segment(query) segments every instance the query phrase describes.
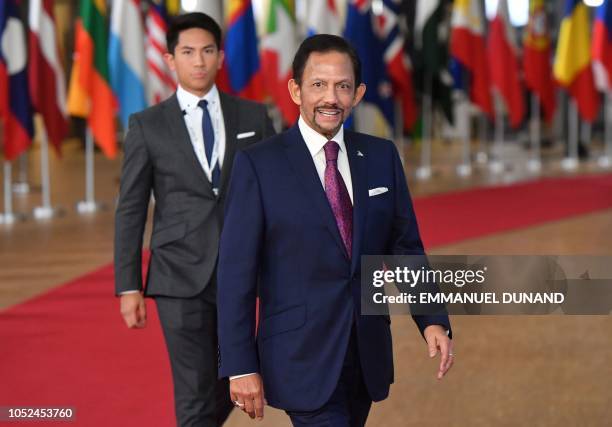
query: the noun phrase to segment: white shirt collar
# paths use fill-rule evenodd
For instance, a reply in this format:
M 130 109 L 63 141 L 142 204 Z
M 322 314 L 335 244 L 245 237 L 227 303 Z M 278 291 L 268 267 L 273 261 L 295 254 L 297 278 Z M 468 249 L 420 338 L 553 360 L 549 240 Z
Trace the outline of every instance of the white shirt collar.
M 181 110 L 190 112 L 192 110 L 199 107 L 198 102 L 203 99 L 207 100 L 211 106 L 215 106 L 218 101 L 219 103 L 219 92 L 215 84 L 213 86 L 202 99 L 184 89 L 180 84 L 178 86 L 176 94 Z
M 310 127 L 300 114 L 298 122 L 298 126 L 303 138 L 312 157 L 313 157 L 323 150 L 324 145 L 328 142 L 328 139 Z M 339 130 L 333 138 L 331 139 L 339 144 L 341 151 L 346 151 L 343 127 L 342 125 Z

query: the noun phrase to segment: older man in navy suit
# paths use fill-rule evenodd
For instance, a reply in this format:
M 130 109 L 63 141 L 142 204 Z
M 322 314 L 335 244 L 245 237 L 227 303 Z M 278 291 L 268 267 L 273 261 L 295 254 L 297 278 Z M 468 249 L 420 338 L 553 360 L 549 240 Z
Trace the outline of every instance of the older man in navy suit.
M 221 238 L 218 277 L 218 319 L 220 354 L 220 377 L 230 377 L 230 394 L 233 401 L 253 418 L 262 418 L 264 401 L 287 412 L 295 426 L 364 426 L 372 402 L 387 398 L 393 378 L 393 358 L 389 318 L 385 316 L 361 316 L 360 259 L 362 255 L 397 255 L 424 254 L 403 170 L 396 148 L 390 141 L 344 130 L 343 123 L 364 95 L 366 88 L 361 82 L 361 64 L 355 51 L 341 36 L 317 35 L 305 40 L 296 53 L 289 90 L 300 111 L 299 122 L 288 131 L 236 154 L 226 206 L 225 225 Z M 450 323 L 446 315 L 413 317 L 427 342 L 431 358 L 439 351 L 441 355 L 438 378 L 442 378 L 453 363 Z M 257 295 L 260 299 L 259 326 L 255 334 Z

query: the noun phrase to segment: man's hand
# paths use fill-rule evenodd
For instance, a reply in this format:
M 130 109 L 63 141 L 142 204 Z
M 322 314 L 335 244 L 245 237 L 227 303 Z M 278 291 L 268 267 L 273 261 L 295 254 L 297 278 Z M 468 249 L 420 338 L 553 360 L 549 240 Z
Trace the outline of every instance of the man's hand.
M 428 346 L 429 354 L 430 358 L 435 357 L 439 348 L 441 356 L 441 359 L 437 376 L 438 380 L 442 379 L 454 363 L 453 341 L 447 336 L 446 330 L 440 325 L 430 325 L 424 329 L 424 336 Z
M 121 314 L 128 328 L 144 328 L 146 325 L 146 307 L 144 298 L 141 292 L 136 292 L 125 294 L 120 296 L 120 308 Z
M 252 419 L 257 418 L 258 420 L 262 420 L 264 416 L 264 407 L 265 403 L 263 383 L 260 375 L 256 373 L 250 375 L 230 380 L 230 396 L 232 401 L 241 409 L 249 415 Z

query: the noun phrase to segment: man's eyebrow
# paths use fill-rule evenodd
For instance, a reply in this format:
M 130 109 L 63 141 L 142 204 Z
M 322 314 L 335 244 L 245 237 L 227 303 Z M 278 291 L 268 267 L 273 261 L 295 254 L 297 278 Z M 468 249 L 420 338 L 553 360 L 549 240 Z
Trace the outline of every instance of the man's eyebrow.
M 179 49 L 194 49 L 197 47 L 188 45 L 182 45 L 184 46 L 179 46 Z M 214 49 L 215 45 L 214 43 L 211 43 L 204 46 L 200 49 L 210 49 L 212 46 Z
M 196 49 L 194 46 L 186 45 L 182 46 L 179 46 L 179 49 L 192 49 L 190 50 Z M 215 44 L 213 43 L 207 45 L 202 47 L 202 49 L 207 49 L 216 47 L 215 46 Z
M 329 81 L 324 78 L 316 76 L 314 76 L 310 78 L 306 81 L 320 81 L 327 82 Z M 352 81 L 349 79 L 344 79 L 336 82 L 334 83 L 337 84 L 341 84 L 343 83 L 348 84 L 352 84 Z

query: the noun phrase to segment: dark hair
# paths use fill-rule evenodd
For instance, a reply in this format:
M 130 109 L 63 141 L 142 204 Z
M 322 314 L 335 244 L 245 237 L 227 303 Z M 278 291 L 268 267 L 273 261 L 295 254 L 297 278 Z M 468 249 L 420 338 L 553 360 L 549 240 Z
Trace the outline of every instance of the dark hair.
M 221 29 L 217 22 L 210 16 L 200 12 L 194 12 L 176 16 L 171 21 L 166 36 L 167 49 L 169 53 L 174 54 L 174 51 L 178 43 L 179 34 L 184 31 L 193 28 L 200 28 L 212 34 L 214 38 L 217 48 L 220 49 L 222 33 Z
M 293 78 L 299 86 L 301 84 L 304 71 L 307 61 L 311 53 L 315 52 L 320 53 L 324 53 L 334 51 L 348 55 L 352 63 L 355 80 L 355 87 L 359 86 L 362 82 L 361 75 L 361 62 L 356 51 L 348 41 L 339 36 L 327 34 L 318 34 L 310 37 L 304 40 L 299 47 L 295 55 L 292 66 Z

